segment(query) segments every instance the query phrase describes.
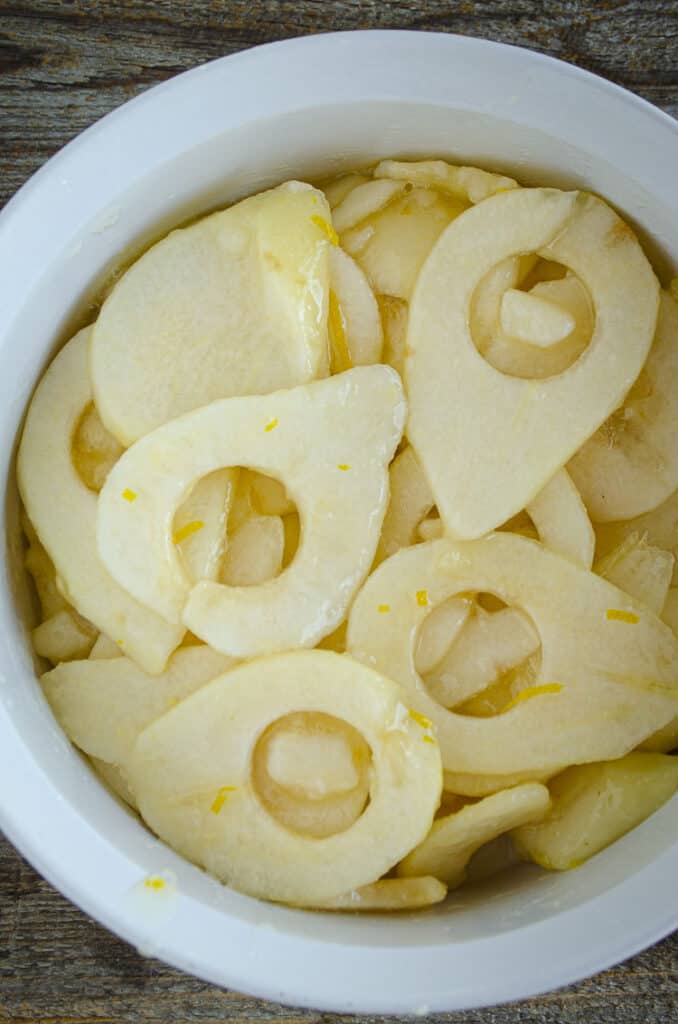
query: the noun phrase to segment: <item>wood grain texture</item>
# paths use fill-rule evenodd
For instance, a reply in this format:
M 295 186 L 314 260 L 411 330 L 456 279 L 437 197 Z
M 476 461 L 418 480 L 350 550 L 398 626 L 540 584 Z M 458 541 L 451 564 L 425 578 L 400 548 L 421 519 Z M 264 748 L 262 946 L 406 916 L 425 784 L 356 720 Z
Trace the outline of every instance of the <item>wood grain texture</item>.
M 566 59 L 624 85 L 678 117 L 678 3 L 623 0 L 588 2 L 556 0 L 547 5 L 532 0 L 459 2 L 443 0 L 240 0 L 221 2 L 171 0 L 90 2 L 83 0 L 0 1 L 0 206 L 56 150 L 101 116 L 144 89 L 198 63 L 260 43 L 301 34 L 359 28 L 412 28 L 463 33 L 526 46 Z M 337 1021 L 345 1018 L 285 1008 L 214 988 L 147 958 L 88 919 L 40 878 L 5 840 L 0 839 L 0 1024 L 50 1024 L 146 1022 L 299 1021 Z M 678 938 L 677 934 L 626 963 L 586 981 L 541 998 L 489 1010 L 441 1016 L 443 1020 L 473 1024 L 612 1024 L 676 1024 L 678 1020 Z

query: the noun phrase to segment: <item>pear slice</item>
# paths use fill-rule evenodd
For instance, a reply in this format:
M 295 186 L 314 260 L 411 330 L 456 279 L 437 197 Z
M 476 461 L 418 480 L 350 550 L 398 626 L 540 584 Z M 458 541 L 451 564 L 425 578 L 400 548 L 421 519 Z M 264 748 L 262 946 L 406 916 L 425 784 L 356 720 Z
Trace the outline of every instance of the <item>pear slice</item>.
M 430 876 L 383 879 L 345 894 L 333 900 L 322 904 L 322 909 L 357 912 L 411 911 L 431 906 L 444 900 L 447 894 L 447 887 L 437 879 Z
M 100 491 L 110 470 L 122 453 L 123 448 L 103 424 L 95 406 L 92 402 L 84 411 L 73 437 L 73 460 L 81 477 L 88 487 L 96 493 Z
M 594 522 L 606 522 L 631 519 L 651 510 L 666 500 L 678 487 L 678 302 L 667 292 L 662 292 L 655 338 L 643 371 L 623 403 L 571 459 L 568 467 Z
M 103 633 L 100 633 L 89 654 L 89 660 L 108 660 L 114 658 L 123 656 L 119 646 L 112 640 Z
M 672 553 L 647 544 L 645 537 L 633 532 L 617 547 L 596 563 L 595 571 L 620 589 L 642 602 L 652 609 L 656 615 L 661 616 L 667 599 L 674 570 L 675 559 Z
M 582 499 L 567 470 L 560 469 L 526 507 L 526 511 L 537 530 L 542 543 L 557 553 L 569 558 L 587 568 L 592 568 L 595 546 L 595 534 Z
M 427 689 L 437 703 L 447 708 L 452 708 L 468 700 L 489 686 L 503 673 L 515 667 L 539 649 L 539 637 L 526 614 L 515 608 L 505 608 L 491 614 L 477 605 L 461 630 L 433 671 L 427 674 L 424 679 Z
M 518 184 L 514 179 L 474 167 L 456 165 L 440 160 L 410 161 L 399 161 L 387 159 L 380 162 L 374 170 L 374 178 L 409 182 L 417 186 L 434 188 L 475 204 L 497 193 L 517 188 Z
M 617 547 L 625 540 L 634 534 L 644 539 L 649 545 L 671 552 L 676 560 L 672 582 L 674 586 L 678 585 L 678 489 L 666 501 L 649 512 L 629 520 L 612 523 L 596 524 L 595 528 L 596 538 L 596 555 L 599 560 Z
M 379 310 L 376 299 L 365 274 L 358 264 L 341 248 L 335 246 L 330 252 L 330 272 L 331 286 L 338 304 L 350 359 L 352 365 L 369 365 L 380 361 L 383 339 L 383 334 Z
M 430 189 L 415 188 L 396 198 L 384 209 L 361 222 L 360 226 L 352 231 L 343 231 L 341 235 L 342 245 L 356 258 L 376 292 L 409 300 L 424 262 L 444 229 L 465 209 L 467 204 Z M 371 232 L 368 238 L 363 237 L 365 230 Z M 373 183 L 386 186 L 386 181 Z
M 65 609 L 70 611 L 71 607 L 59 589 L 56 578 L 56 571 L 53 563 L 36 534 L 25 554 L 24 563 L 34 582 L 41 608 L 43 621 L 48 619 Z
M 487 796 L 530 782 L 544 783 L 557 773 L 555 769 L 544 773 L 526 772 L 512 773 L 501 775 L 486 775 L 463 773 L 444 772 L 444 787 L 445 793 L 456 794 L 464 797 L 479 798 Z
M 467 865 L 474 853 L 482 846 L 508 831 L 540 821 L 548 812 L 551 802 L 548 788 L 538 783 L 527 783 L 511 789 L 504 790 L 482 799 L 479 803 L 465 806 L 451 815 L 436 820 L 425 840 L 400 863 L 397 870 L 400 877 L 430 875 L 442 880 L 451 890 L 465 882 Z
M 280 516 L 267 515 L 261 516 L 255 515 L 246 520 L 231 537 L 220 577 L 221 582 L 232 587 L 259 585 L 274 578 L 281 572 L 285 540 L 283 523 Z
M 174 522 L 172 539 L 190 580 L 197 582 L 202 579 L 218 579 L 226 546 L 226 530 L 228 517 L 238 479 L 238 469 L 224 469 L 211 474 L 201 479 L 177 511 Z
M 71 453 L 71 439 L 92 398 L 87 369 L 87 343 L 91 328 L 84 328 L 61 350 L 38 385 L 29 409 L 18 454 L 17 473 L 20 491 L 28 514 L 55 568 L 60 588 L 73 606 L 100 630 L 120 643 L 122 650 L 149 673 L 162 672 L 170 654 L 180 643 L 184 630 L 181 625 L 172 625 L 137 601 L 111 577 L 99 559 L 96 544 L 96 521 L 97 497 L 85 484 L 76 470 Z
M 418 524 L 428 515 L 435 502 L 430 486 L 412 447 L 408 445 L 393 461 L 389 470 L 390 495 L 376 557 L 377 564 L 389 557 L 402 547 L 415 543 Z
M 332 215 L 332 222 L 335 229 L 340 234 L 349 231 L 383 209 L 405 190 L 406 182 L 380 181 L 369 180 L 351 190 L 342 201 L 333 208 Z
M 348 195 L 354 189 L 358 186 L 366 183 L 371 180 L 370 176 L 356 172 L 350 172 L 328 182 L 324 182 L 319 186 L 324 193 L 330 208 L 333 209 L 339 205 Z
M 267 396 L 224 399 L 168 423 L 130 448 L 113 469 L 99 498 L 98 533 L 100 557 L 123 587 L 172 623 L 182 621 L 192 632 L 220 651 L 242 658 L 317 643 L 341 622 L 374 557 L 388 496 L 387 467 L 401 435 L 405 416 L 405 404 L 399 378 L 389 367 L 358 367 L 336 377 Z M 221 467 L 241 465 L 281 479 L 298 508 L 302 527 L 298 552 L 285 573 L 259 586 L 240 588 L 204 581 L 192 587 L 173 550 L 168 531 L 175 509 L 197 479 Z M 124 498 L 130 491 L 138 496 L 132 503 Z
M 127 784 L 123 775 L 118 767 L 94 757 L 90 757 L 89 759 L 96 773 L 113 793 L 116 797 L 131 808 L 137 811 L 136 801 Z
M 329 208 L 322 193 L 300 182 L 289 182 L 173 232 L 149 249 L 120 279 L 102 307 L 91 338 L 91 373 L 96 404 L 104 424 L 123 445 L 129 445 L 145 434 L 181 414 L 226 396 L 265 393 L 305 382 L 327 372 L 327 321 Z
M 506 334 L 520 341 L 545 348 L 555 345 L 567 338 L 575 328 L 576 323 L 574 317 L 560 306 L 537 295 L 515 289 L 508 289 L 503 295 L 501 307 L 501 323 Z
M 222 880 L 251 895 L 306 907 L 329 901 L 380 878 L 428 834 L 440 797 L 442 775 L 438 748 L 427 730 L 402 706 L 399 686 L 350 658 L 325 651 L 300 651 L 264 658 L 239 667 L 208 685 L 143 731 L 126 766 L 143 818 L 163 840 Z M 252 757 L 259 737 L 275 722 L 299 710 L 331 716 L 347 723 L 362 736 L 372 755 L 371 797 L 363 813 L 348 829 L 323 839 L 299 835 L 283 826 L 256 795 L 251 776 Z
M 49 660 L 54 664 L 79 658 L 86 658 L 93 646 L 96 638 L 96 630 L 84 619 L 75 612 L 64 609 L 42 623 L 32 631 L 32 640 L 36 654 Z
M 660 754 L 634 752 L 618 760 L 600 764 L 581 765 L 570 768 L 551 782 L 552 810 L 541 823 L 523 825 L 512 834 L 521 856 L 547 868 L 565 870 L 576 867 L 642 822 L 666 802 L 678 789 L 678 759 Z
M 621 756 L 674 717 L 678 698 L 678 639 L 650 610 L 604 580 L 530 540 L 505 532 L 475 542 L 459 543 L 441 540 L 402 549 L 370 576 L 351 608 L 347 640 L 348 652 L 401 684 L 413 708 L 433 722 L 447 772 L 498 774 L 529 771 L 542 772 L 567 764 Z M 541 665 L 534 685 L 502 713 L 488 718 L 469 717 L 445 709 L 428 694 L 413 664 L 417 630 L 429 610 L 452 596 L 471 591 L 494 593 L 507 605 L 524 610 L 541 638 Z
M 253 511 L 266 516 L 286 516 L 295 512 L 295 506 L 287 494 L 285 487 L 280 481 L 268 476 L 251 471 L 248 475 L 250 480 Z
M 231 668 L 234 661 L 202 645 L 176 651 L 161 676 L 150 676 L 125 657 L 102 660 L 75 661 L 62 664 L 40 677 L 43 691 L 58 721 L 73 743 L 86 753 L 114 765 L 123 765 L 136 738 L 146 726 L 212 679 Z
M 463 538 L 478 538 L 519 512 L 621 402 L 631 382 L 640 372 L 654 333 L 659 291 L 657 280 L 633 233 L 605 203 L 591 195 L 544 189 L 520 189 L 493 196 L 463 214 L 446 229 L 422 270 L 411 302 L 405 375 L 410 407 L 408 435 L 431 486 L 448 534 Z M 478 354 L 469 327 L 471 302 L 477 285 L 490 268 L 510 256 L 532 251 L 563 264 L 580 277 L 593 298 L 596 316 L 592 341 L 576 363 L 554 378 L 526 381 L 499 373 Z

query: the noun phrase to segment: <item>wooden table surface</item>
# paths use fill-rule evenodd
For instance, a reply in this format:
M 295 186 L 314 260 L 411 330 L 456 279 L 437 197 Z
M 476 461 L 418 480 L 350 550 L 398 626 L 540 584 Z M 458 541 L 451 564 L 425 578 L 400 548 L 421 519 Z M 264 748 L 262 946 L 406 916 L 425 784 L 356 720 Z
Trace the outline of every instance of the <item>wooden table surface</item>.
M 547 5 L 531 0 L 468 2 L 441 0 L 279 0 L 193 0 L 113 0 L 95 3 L 84 0 L 0 0 L 0 207 L 54 151 L 102 115 L 152 85 L 198 63 L 260 43 L 307 33 L 375 27 L 448 31 L 520 44 L 568 60 L 624 85 L 678 117 L 678 3 L 613 0 L 597 3 L 556 0 Z M 81 1022 L 179 1022 L 332 1020 L 332 1016 L 286 1008 L 211 987 L 147 958 L 88 919 L 44 882 L 6 842 L 0 838 L 0 1022 L 58 1024 Z M 622 965 L 591 979 L 541 998 L 489 1010 L 449 1015 L 449 1020 L 493 1024 L 516 1022 L 614 1024 L 678 1022 L 678 933 Z

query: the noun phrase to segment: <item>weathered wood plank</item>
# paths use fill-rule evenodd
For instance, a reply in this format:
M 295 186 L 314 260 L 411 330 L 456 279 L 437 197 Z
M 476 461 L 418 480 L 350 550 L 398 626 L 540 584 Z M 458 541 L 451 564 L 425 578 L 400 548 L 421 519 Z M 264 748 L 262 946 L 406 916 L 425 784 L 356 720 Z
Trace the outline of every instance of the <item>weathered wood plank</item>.
M 112 0 L 103 4 L 77 0 L 0 0 L 0 206 L 58 148 L 108 111 L 157 82 L 194 65 L 252 45 L 301 34 L 355 28 L 411 28 L 462 33 L 527 46 L 570 61 L 621 83 L 678 117 L 678 4 L 673 0 L 553 0 L 548 6 L 534 0 L 330 0 L 194 0 L 190 4 L 169 0 Z M 37 875 L 4 840 L 0 839 L 0 1024 L 90 1022 L 124 1024 L 196 1021 L 209 1024 L 225 1021 L 338 1021 L 345 1018 L 284 1008 L 212 987 L 148 959 L 86 918 Z M 600 1024 L 671 1024 L 678 1019 L 678 934 L 633 959 L 584 983 L 515 1006 L 442 1017 L 477 1024 L 581 1024 L 585 1021 Z

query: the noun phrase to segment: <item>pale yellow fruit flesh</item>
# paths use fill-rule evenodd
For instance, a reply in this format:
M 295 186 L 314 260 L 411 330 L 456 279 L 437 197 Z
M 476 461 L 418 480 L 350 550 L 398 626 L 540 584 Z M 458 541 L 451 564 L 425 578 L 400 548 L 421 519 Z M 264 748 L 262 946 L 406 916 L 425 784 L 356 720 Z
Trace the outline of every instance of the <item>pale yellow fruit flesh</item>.
M 678 758 L 652 753 L 632 753 L 618 760 L 600 764 L 582 765 L 570 768 L 550 783 L 553 808 L 542 823 L 520 827 L 512 834 L 522 856 L 548 868 L 562 870 L 576 867 L 642 822 L 666 802 L 678 789 Z
M 46 658 L 54 663 L 87 657 L 94 643 L 96 636 L 96 630 L 73 611 L 63 609 L 43 622 L 32 631 L 32 640 L 36 654 Z
M 647 544 L 646 540 L 640 534 L 630 534 L 621 544 L 596 563 L 595 571 L 625 592 L 650 607 L 658 616 L 662 616 L 673 574 L 675 559 L 672 553 Z
M 358 912 L 401 911 L 410 911 L 434 905 L 444 900 L 447 894 L 447 887 L 437 879 L 430 876 L 411 878 L 395 878 L 383 879 L 345 894 L 321 905 L 321 909 Z
M 448 192 L 457 198 L 477 203 L 499 192 L 517 188 L 517 182 L 512 178 L 473 167 L 451 164 L 441 160 L 409 161 L 383 160 L 374 169 L 374 178 L 382 178 L 398 181 L 405 181 L 420 186 L 433 188 Z
M 390 495 L 376 556 L 377 564 L 389 557 L 402 547 L 411 545 L 415 541 L 417 527 L 421 520 L 429 513 L 435 502 L 430 486 L 412 447 L 408 446 L 394 459 L 389 469 L 389 479 Z
M 365 274 L 358 264 L 338 246 L 330 250 L 330 269 L 331 287 L 336 297 L 343 320 L 346 344 L 352 366 L 369 365 L 380 361 L 383 342 L 383 333 L 379 310 L 376 299 Z
M 229 395 L 261 394 L 302 383 L 327 372 L 328 236 L 323 226 L 330 223 L 330 210 L 322 193 L 300 182 L 289 182 L 204 218 L 187 228 L 175 230 L 147 251 L 121 278 L 104 304 L 92 333 L 91 370 L 95 401 L 103 422 L 125 446 L 179 415 Z
M 510 336 L 527 343 L 546 348 L 565 340 L 574 331 L 575 321 L 572 315 L 557 305 L 536 295 L 514 289 L 508 289 L 503 295 L 501 307 L 501 321 L 504 331 Z
M 584 504 L 578 491 L 571 478 L 565 469 L 560 469 L 526 507 L 526 511 L 537 529 L 541 542 L 556 552 L 569 558 L 587 568 L 592 568 L 595 546 L 595 534 Z
M 426 740 L 430 733 L 403 709 L 398 685 L 347 657 L 321 651 L 284 654 L 252 662 L 211 683 L 154 724 L 139 737 L 128 765 L 130 782 L 145 820 L 165 841 L 221 879 L 252 896 L 306 906 L 333 899 L 380 878 L 427 835 L 440 798 L 442 775 L 437 745 Z M 373 778 L 368 805 L 358 819 L 346 830 L 322 839 L 300 836 L 281 826 L 254 795 L 250 774 L 251 750 L 265 727 L 300 708 L 340 718 L 357 730 L 371 749 Z
M 252 586 L 261 584 L 275 578 L 281 570 L 285 540 L 283 523 L 280 516 L 269 515 L 259 516 L 255 515 L 246 520 L 231 536 L 219 580 L 229 586 Z
M 597 576 L 532 541 L 507 533 L 498 533 L 479 541 L 462 543 L 442 540 L 403 549 L 379 567 L 362 589 L 351 608 L 347 641 L 348 652 L 401 684 L 413 708 L 434 723 L 446 772 L 497 774 L 528 771 L 543 772 L 567 764 L 622 756 L 674 717 L 678 692 L 678 638 L 646 607 Z M 429 610 L 452 596 L 471 591 L 494 593 L 509 606 L 524 610 L 540 636 L 542 659 L 534 690 L 500 715 L 474 719 L 443 708 L 427 692 L 413 665 L 417 630 Z M 388 605 L 388 613 L 379 613 L 382 605 Z

